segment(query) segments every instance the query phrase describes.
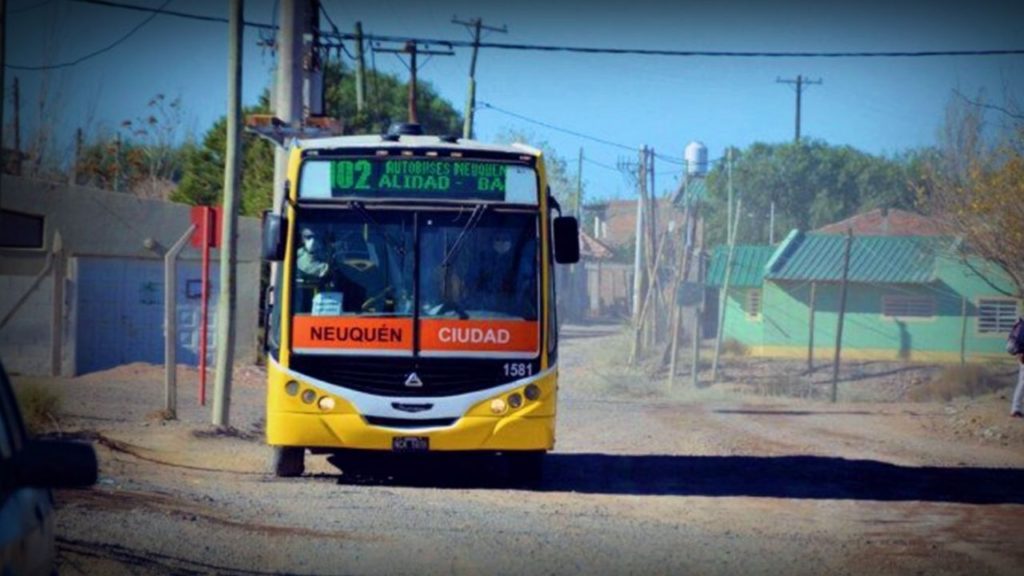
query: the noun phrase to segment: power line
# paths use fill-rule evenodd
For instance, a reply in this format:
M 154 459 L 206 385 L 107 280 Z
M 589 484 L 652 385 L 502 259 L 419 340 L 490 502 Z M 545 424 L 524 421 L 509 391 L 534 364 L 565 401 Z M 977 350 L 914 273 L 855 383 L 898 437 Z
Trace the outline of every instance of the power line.
M 884 51 L 789 52 L 785 51 L 708 51 L 614 48 L 524 44 L 514 43 L 480 42 L 478 47 L 508 50 L 655 56 L 690 57 L 763 58 L 912 58 L 935 57 L 984 57 L 991 56 L 1024 55 L 1024 48 L 973 50 Z M 156 9 L 106 0 L 71 0 L 76 2 L 149 12 L 157 12 L 170 16 L 207 21 L 227 23 L 227 18 L 205 16 L 175 11 Z M 379 35 L 366 35 L 363 39 L 372 41 L 403 43 L 411 41 L 421 44 L 433 44 L 457 47 L 473 47 L 474 41 L 447 40 Z M 355 35 L 350 33 L 324 34 L 344 40 L 355 40 Z M 272 25 L 246 21 L 245 26 L 269 29 L 276 29 Z
M 599 137 L 586 134 L 570 129 L 557 126 L 538 120 L 498 107 L 486 102 L 478 101 L 478 107 L 492 110 L 533 124 L 588 140 L 598 143 L 632 152 L 639 152 L 640 148 L 612 141 Z M 659 154 L 655 154 L 655 157 L 672 164 L 683 165 L 682 161 L 667 155 Z
M 6 67 L 16 70 L 35 71 L 50 70 L 74 66 L 87 60 L 100 55 L 109 51 L 127 40 L 161 13 L 166 6 L 170 4 L 173 0 L 166 0 L 160 7 L 133 28 L 126 34 L 109 45 L 105 47 L 80 57 L 72 61 L 56 64 L 33 66 L 27 66 L 10 64 L 6 64 Z
M 540 126 L 606 145 L 633 152 L 639 151 L 639 148 L 627 145 L 563 128 L 516 113 L 493 105 L 487 102 L 479 101 L 477 103 L 478 107 L 488 109 Z

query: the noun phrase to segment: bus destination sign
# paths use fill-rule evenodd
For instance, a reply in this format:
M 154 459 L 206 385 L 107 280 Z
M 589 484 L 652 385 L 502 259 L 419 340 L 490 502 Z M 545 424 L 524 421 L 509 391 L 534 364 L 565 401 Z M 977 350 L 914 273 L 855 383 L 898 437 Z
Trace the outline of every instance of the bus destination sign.
M 503 163 L 441 159 L 360 158 L 356 159 L 332 160 L 330 164 L 330 180 L 331 196 L 336 197 L 367 195 L 390 197 L 421 197 L 504 201 L 506 197 L 509 170 L 510 166 Z

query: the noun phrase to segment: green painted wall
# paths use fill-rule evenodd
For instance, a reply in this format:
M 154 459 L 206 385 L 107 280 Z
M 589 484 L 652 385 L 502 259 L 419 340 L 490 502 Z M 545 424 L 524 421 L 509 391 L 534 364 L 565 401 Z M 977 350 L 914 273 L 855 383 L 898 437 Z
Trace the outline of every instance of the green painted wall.
M 870 351 L 872 356 L 896 359 L 944 360 L 959 360 L 963 329 L 962 294 L 968 295 L 965 343 L 967 357 L 1005 354 L 1005 333 L 979 334 L 977 318 L 979 298 L 1006 298 L 997 288 L 1010 291 L 1007 281 L 995 282 L 994 288 L 981 277 L 958 263 L 947 260 L 937 269 L 938 281 L 930 284 L 896 285 L 848 284 L 843 343 L 844 352 Z M 764 290 L 763 341 L 765 353 L 778 353 L 780 348 L 799 348 L 802 352 L 795 355 L 805 357 L 809 339 L 809 317 L 810 283 L 779 282 L 767 281 Z M 829 357 L 834 349 L 838 315 L 839 284 L 817 284 L 814 343 L 817 357 Z M 935 302 L 935 315 L 930 318 L 908 318 L 904 320 L 882 317 L 882 301 L 886 295 L 929 298 Z M 991 278 L 996 277 L 990 270 L 986 275 Z
M 764 338 L 764 314 L 754 319 L 746 313 L 746 303 L 747 293 L 751 288 L 729 288 L 726 304 L 725 330 L 723 334 L 723 339 L 732 339 L 740 342 L 749 347 L 762 346 Z
M 939 361 L 959 361 L 962 340 L 966 358 L 1005 357 L 1005 332 L 983 333 L 979 330 L 978 305 L 981 299 L 1012 299 L 1015 291 L 1011 282 L 997 267 L 983 260 L 971 259 L 965 264 L 956 254 L 939 254 L 935 262 L 935 281 L 927 284 L 849 284 L 844 329 L 843 358 Z M 756 319 L 747 315 L 745 306 L 748 288 L 729 288 L 723 338 L 736 340 L 751 348 L 754 354 L 806 358 L 809 339 L 809 308 L 811 285 L 809 281 L 778 281 L 766 280 L 762 292 L 762 315 Z M 816 290 L 814 349 L 816 360 L 830 360 L 834 352 L 838 315 L 839 283 L 818 283 Z M 883 300 L 887 295 L 931 299 L 934 303 L 934 317 L 897 319 L 882 317 Z M 961 309 L 966 295 L 966 331 Z

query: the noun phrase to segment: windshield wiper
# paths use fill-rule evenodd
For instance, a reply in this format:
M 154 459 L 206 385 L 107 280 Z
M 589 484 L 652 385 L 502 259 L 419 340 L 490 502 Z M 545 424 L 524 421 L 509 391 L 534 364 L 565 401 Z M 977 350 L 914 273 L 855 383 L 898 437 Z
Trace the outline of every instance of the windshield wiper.
M 449 250 L 446 252 L 444 260 L 441 262 L 440 267 L 445 268 L 449 266 L 451 261 L 461 248 L 467 236 L 477 225 L 481 219 L 487 207 L 484 203 L 476 205 L 467 222 L 462 229 Z
M 387 230 L 385 226 L 376 221 L 361 202 L 352 202 L 351 206 L 365 221 L 379 229 L 385 239 L 399 255 L 400 257 L 404 257 L 406 253 L 405 246 L 393 238 Z

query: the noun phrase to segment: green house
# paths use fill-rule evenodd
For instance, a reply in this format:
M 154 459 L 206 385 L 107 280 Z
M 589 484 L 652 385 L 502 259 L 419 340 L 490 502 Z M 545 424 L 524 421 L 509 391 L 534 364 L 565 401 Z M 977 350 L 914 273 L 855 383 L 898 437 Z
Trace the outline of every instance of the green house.
M 725 326 L 725 337 L 738 341 L 751 349 L 759 349 L 764 343 L 763 318 L 763 288 L 765 267 L 775 251 L 775 247 L 756 245 L 737 245 L 734 249 L 732 265 L 729 281 L 728 297 L 723 301 L 726 307 Z M 719 246 L 714 253 L 708 269 L 706 284 L 710 290 L 704 320 L 705 326 L 716 328 L 720 319 L 721 289 L 724 281 L 728 252 L 727 246 Z M 717 330 L 706 330 L 704 335 L 715 335 Z
M 1012 283 L 998 267 L 982 259 L 961 257 L 956 240 L 944 237 L 892 236 L 855 236 L 851 243 L 843 334 L 843 357 L 847 359 L 959 362 L 962 354 L 966 359 L 1005 358 L 1005 338 L 1020 309 Z M 793 231 L 778 247 L 737 247 L 726 301 L 725 337 L 745 343 L 754 355 L 806 359 L 810 347 L 816 359 L 830 359 L 834 351 L 846 237 Z M 725 249 L 714 253 L 707 284 L 721 287 L 725 266 Z

